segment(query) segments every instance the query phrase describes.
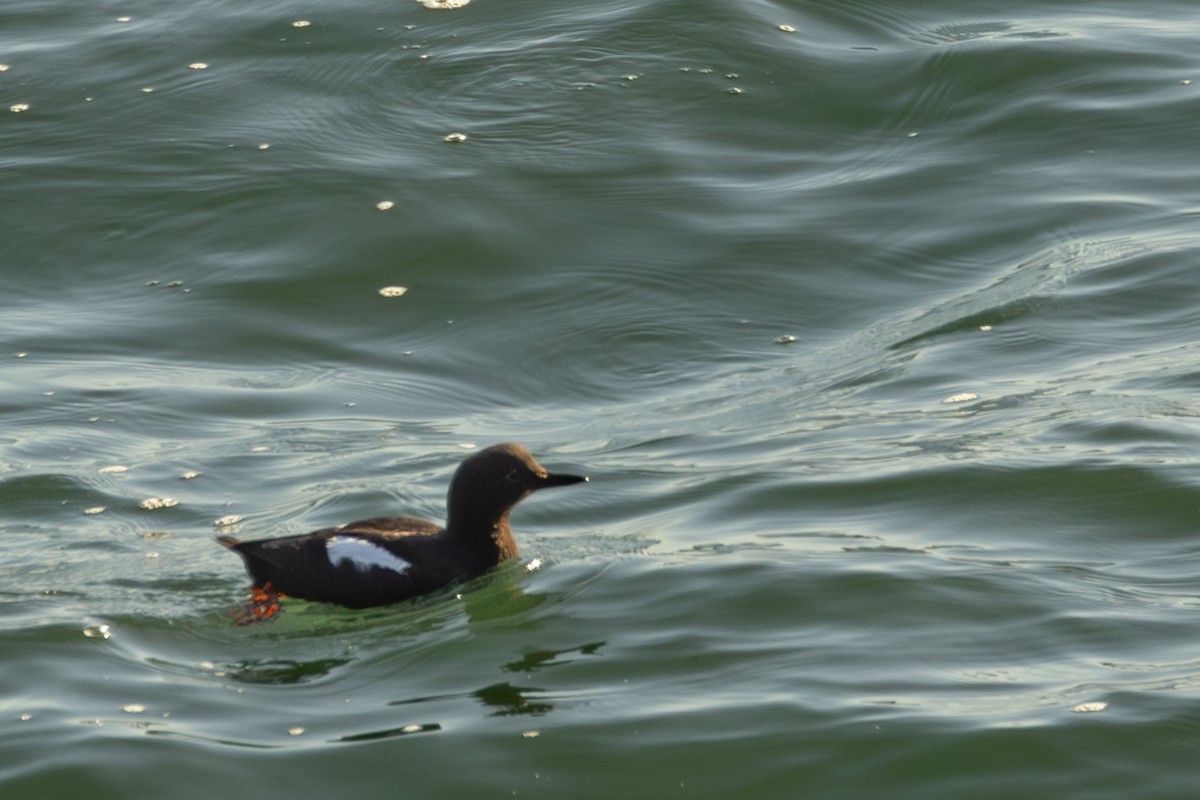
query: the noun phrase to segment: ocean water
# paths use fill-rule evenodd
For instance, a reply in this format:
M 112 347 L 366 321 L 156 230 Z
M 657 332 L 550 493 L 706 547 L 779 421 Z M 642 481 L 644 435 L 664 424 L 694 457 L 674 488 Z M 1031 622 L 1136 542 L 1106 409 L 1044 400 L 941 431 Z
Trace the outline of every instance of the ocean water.
M 968 3 L 475 0 L 460 8 L 430 9 L 410 0 L 347 0 L 342 3 L 7 0 L 0 16 L 0 798 L 382 797 L 999 798 L 1194 798 L 1200 752 L 1200 126 L 1200 6 L 1190 3 Z M 248 579 L 214 533 L 266 538 L 393 512 L 443 519 L 447 480 L 466 453 L 499 440 L 525 442 L 548 467 L 588 473 L 592 483 L 536 495 L 513 514 L 523 556 L 477 581 L 416 603 L 358 612 L 287 600 L 283 614 L 261 625 L 233 625 Z

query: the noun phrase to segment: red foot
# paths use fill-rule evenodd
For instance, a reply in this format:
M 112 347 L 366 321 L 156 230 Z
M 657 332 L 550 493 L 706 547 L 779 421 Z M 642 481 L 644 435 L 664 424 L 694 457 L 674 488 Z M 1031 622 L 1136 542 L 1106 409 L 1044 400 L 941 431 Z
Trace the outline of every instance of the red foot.
M 236 624 L 240 626 L 267 620 L 282 610 L 279 600 L 283 595 L 275 590 L 272 584 L 269 582 L 260 587 L 256 585 L 251 587 L 251 599 L 245 606 L 235 610 L 234 615 Z

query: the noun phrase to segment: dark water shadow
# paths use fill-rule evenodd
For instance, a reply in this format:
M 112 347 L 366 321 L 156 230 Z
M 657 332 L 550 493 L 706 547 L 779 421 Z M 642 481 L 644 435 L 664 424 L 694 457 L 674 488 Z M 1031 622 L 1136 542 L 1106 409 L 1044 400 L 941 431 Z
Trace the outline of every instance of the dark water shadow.
M 427 723 L 423 724 L 412 724 L 396 728 L 368 732 L 343 736 L 329 741 L 335 743 L 356 743 L 382 740 L 423 733 L 436 732 L 442 729 L 440 725 L 435 723 Z
M 451 693 L 392 701 L 388 705 L 399 706 L 466 698 L 472 698 L 490 710 L 489 716 L 545 715 L 555 709 L 555 704 L 545 697 L 547 690 L 538 687 L 518 686 L 508 682 L 500 682 L 467 692 Z M 596 655 L 606 643 L 601 641 L 558 650 L 533 650 L 518 660 L 502 665 L 501 669 L 507 672 L 529 673 L 539 669 L 565 665 L 577 659 L 562 657 L 571 654 L 586 656 Z
M 350 662 L 348 658 L 327 658 L 308 661 L 299 661 L 287 659 L 251 659 L 227 665 L 224 669 L 225 674 L 234 681 L 249 684 L 284 685 L 305 683 L 312 680 L 328 676 L 333 670 Z
M 529 672 L 538 668 L 560 666 L 571 663 L 577 659 L 563 659 L 559 657 L 575 653 L 586 656 L 595 655 L 606 643 L 602 641 L 585 644 L 577 647 L 559 650 L 536 650 L 528 653 L 520 659 L 503 665 L 503 669 L 510 672 Z
M 531 699 L 529 695 L 544 692 L 545 690 L 533 687 L 520 687 L 504 682 L 483 687 L 472 691 L 425 696 L 388 702 L 388 706 L 400 706 L 466 698 L 473 698 L 489 708 L 496 709 L 488 716 L 512 716 L 524 714 L 545 714 L 554 709 L 553 703 L 538 699 Z

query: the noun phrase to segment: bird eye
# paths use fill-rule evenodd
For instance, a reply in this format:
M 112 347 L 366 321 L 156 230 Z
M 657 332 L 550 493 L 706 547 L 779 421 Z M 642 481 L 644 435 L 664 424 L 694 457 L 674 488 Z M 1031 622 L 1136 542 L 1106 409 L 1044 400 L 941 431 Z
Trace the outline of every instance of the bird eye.
M 514 483 L 518 483 L 522 480 L 519 472 L 517 469 L 513 469 L 505 476 L 508 481 Z

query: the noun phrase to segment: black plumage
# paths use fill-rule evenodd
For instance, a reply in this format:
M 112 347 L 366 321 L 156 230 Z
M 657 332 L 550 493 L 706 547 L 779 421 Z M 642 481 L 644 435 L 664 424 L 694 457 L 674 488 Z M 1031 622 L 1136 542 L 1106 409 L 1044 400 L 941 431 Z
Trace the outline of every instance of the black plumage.
M 548 473 L 524 446 L 509 443 L 492 446 L 464 460 L 453 476 L 448 493 L 446 527 L 413 517 L 383 517 L 364 520 L 300 535 L 244 542 L 229 536 L 219 536 L 217 541 L 241 555 L 256 590 L 256 597 L 282 595 L 361 609 L 395 603 L 477 576 L 519 553 L 508 522 L 512 507 L 535 490 L 587 481 L 585 476 Z

